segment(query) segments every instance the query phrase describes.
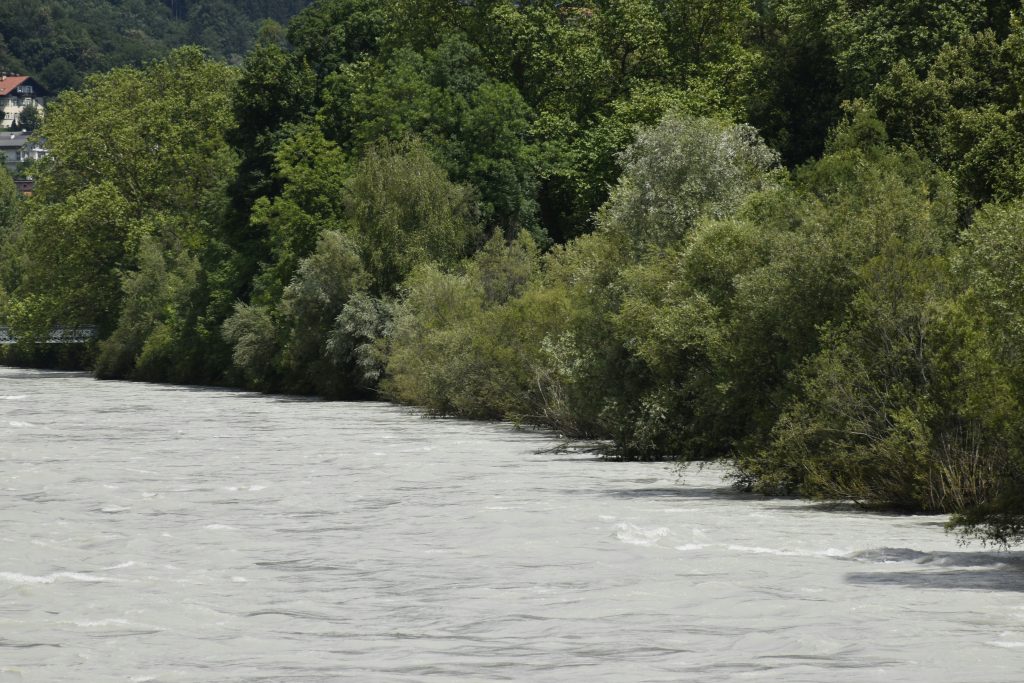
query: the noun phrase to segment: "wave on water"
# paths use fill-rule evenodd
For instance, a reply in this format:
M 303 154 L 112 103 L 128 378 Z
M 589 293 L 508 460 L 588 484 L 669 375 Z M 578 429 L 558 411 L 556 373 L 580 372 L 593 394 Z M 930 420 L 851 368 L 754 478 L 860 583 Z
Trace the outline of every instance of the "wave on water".
M 104 568 L 104 571 L 117 570 L 131 567 L 137 564 L 133 561 L 125 561 L 125 562 L 112 566 Z
M 681 551 L 685 551 L 700 550 L 709 547 L 708 544 L 690 543 L 678 546 L 674 549 Z
M 669 535 L 669 528 L 663 527 L 644 528 L 628 523 L 620 523 L 616 525 L 615 536 L 622 542 L 634 545 L 645 546 L 650 546 L 655 544 L 661 539 Z
M 927 552 L 904 548 L 883 547 L 850 553 L 844 559 L 873 564 L 912 564 L 947 568 L 970 569 L 989 569 L 1010 566 L 1018 566 L 1024 568 L 1024 553 L 995 551 L 989 552 Z
M 0 572 L 0 581 L 5 581 L 9 583 L 25 585 L 38 584 L 52 584 L 62 580 L 74 582 L 91 583 L 109 582 L 111 579 L 90 574 L 75 572 L 57 572 L 43 576 L 39 576 L 23 574 L 12 572 Z
M 844 558 L 849 556 L 849 551 L 832 548 L 828 548 L 824 550 L 782 549 L 755 546 L 729 545 L 727 550 L 753 554 L 763 554 L 787 557 L 821 557 Z
M 4 396 L 0 396 L 0 400 L 9 400 L 13 401 L 18 400 L 23 400 L 27 399 L 27 395 L 6 395 Z
M 71 622 L 73 625 L 82 628 L 96 628 L 120 626 L 126 626 L 131 624 L 127 620 L 121 619 L 102 619 L 104 620 L 90 621 L 79 621 Z
M 16 428 L 31 428 L 36 426 L 35 424 L 27 422 L 19 421 L 9 421 L 9 426 Z
M 1024 646 L 1024 642 L 1017 640 L 991 640 L 987 643 L 996 647 L 1004 647 L 1008 649 L 1018 649 Z M 1007 638 L 1020 637 L 1021 634 L 1017 633 L 1008 633 L 1010 632 L 998 634 L 1000 638 Z

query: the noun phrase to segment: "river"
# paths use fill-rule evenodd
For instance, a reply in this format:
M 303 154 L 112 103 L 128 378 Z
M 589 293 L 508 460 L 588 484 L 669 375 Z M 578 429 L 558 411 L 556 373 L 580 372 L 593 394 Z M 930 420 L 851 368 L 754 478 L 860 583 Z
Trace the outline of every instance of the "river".
M 82 374 L 0 369 L 0 681 L 553 681 L 1020 682 L 1024 676 L 1024 555 L 959 546 L 938 517 L 873 514 L 798 501 L 733 494 L 714 467 L 681 475 L 670 465 L 602 461 L 585 454 L 552 454 L 553 438 L 503 425 L 427 419 L 407 409 L 376 403 L 333 403 L 228 391 L 95 381 Z

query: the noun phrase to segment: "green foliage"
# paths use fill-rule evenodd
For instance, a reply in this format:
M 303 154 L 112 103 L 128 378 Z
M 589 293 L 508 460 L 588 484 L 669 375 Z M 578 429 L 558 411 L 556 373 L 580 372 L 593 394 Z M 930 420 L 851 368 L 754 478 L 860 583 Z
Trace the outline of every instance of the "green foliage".
M 394 301 L 389 298 L 376 298 L 364 292 L 357 292 L 350 297 L 335 320 L 325 344 L 326 352 L 336 366 L 349 368 L 352 386 L 359 393 L 369 393 L 375 390 L 384 376 L 388 350 L 387 345 L 394 313 Z
M 232 360 L 235 368 L 239 369 L 247 383 L 255 388 L 272 388 L 274 379 L 278 376 L 275 365 L 275 358 L 279 351 L 278 326 L 267 306 L 252 305 L 239 302 L 235 305 L 233 314 L 224 321 L 223 332 L 225 339 L 232 347 Z
M 135 0 L 128 2 L 109 0 L 22 0 L 0 6 L 0 24 L 3 28 L 0 43 L 0 70 L 32 75 L 53 92 L 81 86 L 86 75 L 125 65 L 141 66 L 150 61 L 163 58 L 174 48 L 187 44 L 198 44 L 217 57 L 238 59 L 248 48 L 262 19 L 285 21 L 307 4 L 308 0 L 255 1 L 251 0 Z
M 777 155 L 766 147 L 752 128 L 673 114 L 665 117 L 658 125 L 647 129 L 623 155 L 624 172 L 598 217 L 599 228 L 627 249 L 634 251 L 664 247 L 681 239 L 701 217 L 725 217 L 734 212 L 749 194 L 767 187 L 771 181 L 771 171 L 778 161 Z
M 841 118 L 840 104 L 845 100 L 869 97 L 877 84 L 886 80 L 891 69 L 900 63 L 914 79 L 923 75 L 941 52 L 977 31 L 989 28 L 1004 36 L 1016 2 L 909 0 L 886 2 L 859 0 L 781 0 L 760 4 L 759 44 L 763 48 L 763 87 L 751 103 L 752 122 L 760 128 L 769 142 L 779 147 L 788 163 L 797 164 L 819 155 L 827 133 Z
M 946 45 L 927 66 L 927 71 L 912 68 L 909 63 L 900 63 L 875 90 L 872 97 L 881 115 L 896 140 L 911 145 L 952 173 L 963 196 L 961 202 L 967 211 L 989 200 L 1004 201 L 1019 197 L 1024 190 L 1024 157 L 1021 150 L 1024 139 L 1020 77 L 1024 70 L 1024 23 L 1016 17 L 1009 25 L 1009 34 L 1001 40 L 993 30 L 963 35 L 960 40 Z
M 350 164 L 344 152 L 312 126 L 294 128 L 292 135 L 277 148 L 276 170 L 283 183 L 282 193 L 272 201 L 261 197 L 252 208 L 252 224 L 267 238 L 270 259 L 256 280 L 250 307 L 240 303 L 225 324 L 225 339 L 235 347 L 234 362 L 253 386 L 332 395 L 348 395 L 367 390 L 380 375 L 383 362 L 376 346 L 390 315 L 384 298 L 393 294 L 413 269 L 428 262 L 450 267 L 466 254 L 480 234 L 473 192 L 450 181 L 445 170 L 432 160 L 425 145 L 414 140 L 370 146 L 361 160 Z M 277 332 L 268 335 L 267 320 Z
M 198 259 L 179 248 L 168 248 L 158 243 L 154 237 L 148 235 L 143 238 L 138 250 L 138 269 L 124 274 L 121 285 L 124 299 L 117 326 L 112 334 L 100 344 L 95 368 L 97 376 L 104 378 L 126 377 L 151 381 L 165 381 L 180 378 L 183 374 L 175 367 L 186 339 L 187 311 L 193 294 L 197 288 L 200 267 Z M 168 264 L 166 258 L 176 256 L 180 262 Z
M 319 79 L 337 70 L 341 64 L 357 61 L 360 57 L 375 53 L 380 42 L 392 27 L 390 8 L 393 2 L 377 0 L 317 0 L 297 15 L 289 24 L 287 35 L 288 42 L 295 47 L 299 63 L 305 63 L 312 69 Z
M 981 453 L 989 467 L 995 469 L 996 476 L 989 495 L 975 507 L 958 508 L 955 521 L 974 535 L 1001 544 L 1024 542 L 1024 460 L 1020 417 L 1024 399 L 1024 359 L 1021 355 L 1021 341 L 1024 334 L 1024 288 L 1020 268 L 1024 231 L 1024 207 L 1019 200 L 1010 204 L 984 207 L 964 235 L 954 259 L 954 271 L 964 289 L 958 306 L 965 324 L 977 341 L 964 356 L 965 378 L 970 381 L 971 390 L 962 401 L 965 409 L 971 411 L 982 426 L 986 449 Z
M 813 280 L 791 269 L 813 267 L 816 258 L 802 250 L 796 263 L 774 258 L 768 269 L 781 265 L 793 282 L 814 282 L 819 289 L 810 309 L 798 300 L 787 302 L 785 309 L 831 316 L 799 322 L 790 318 L 781 329 L 819 331 L 817 351 L 811 347 L 789 376 L 794 385 L 784 394 L 785 408 L 773 418 L 767 440 L 747 439 L 739 463 L 739 479 L 756 490 L 771 492 L 795 490 L 807 495 L 918 509 L 964 511 L 988 504 L 1011 471 L 1016 404 L 990 337 L 979 324 L 975 308 L 961 300 L 948 260 L 957 221 L 952 196 L 940 177 L 912 157 L 888 152 L 877 142 L 883 130 L 862 111 L 833 138 L 834 153 L 803 173 L 802 182 L 829 205 L 827 231 L 815 239 L 816 251 L 832 263 Z
M 902 0 L 895 2 L 866 2 L 862 0 L 838 0 L 830 13 L 825 31 L 834 50 L 836 65 L 847 97 L 865 95 L 899 60 L 907 60 L 917 71 L 922 71 L 943 46 L 981 28 L 986 20 L 986 4 L 980 0 L 957 0 L 953 2 L 936 0 Z
M 531 112 L 515 88 L 487 77 L 479 51 L 464 39 L 454 35 L 437 47 L 421 54 L 408 48 L 398 49 L 385 60 L 362 62 L 341 69 L 328 80 L 324 113 L 332 124 L 331 135 L 357 155 L 379 141 L 399 142 L 414 134 L 432 147 L 453 180 L 473 186 L 478 191 L 485 220 L 511 234 L 535 223 L 536 152 L 528 138 Z
M 24 107 L 16 120 L 12 122 L 11 130 L 21 130 L 31 132 L 36 130 L 41 123 L 42 116 L 38 107 L 33 103 Z
M 542 343 L 546 336 L 564 322 L 570 301 L 562 295 L 529 286 L 539 275 L 539 254 L 529 233 L 523 233 L 508 245 L 497 235 L 468 263 L 463 273 L 446 273 L 433 266 L 419 269 L 408 279 L 390 331 L 386 391 L 392 398 L 421 405 L 439 414 L 457 414 L 480 418 L 509 417 L 541 424 L 548 399 L 542 380 L 549 371 Z
M 301 261 L 295 276 L 284 292 L 279 308 L 283 324 L 291 330 L 283 351 L 283 368 L 288 378 L 288 388 L 295 391 L 342 395 L 353 392 L 350 383 L 344 375 L 345 366 L 338 367 L 332 362 L 339 357 L 328 350 L 328 338 L 334 327 L 335 320 L 341 313 L 351 297 L 367 287 L 369 278 L 363 267 L 357 243 L 350 235 L 334 231 L 327 231 L 320 234 L 314 252 Z
M 347 398 L 382 395 L 441 414 L 510 419 L 609 442 L 608 451 L 629 459 L 732 457 L 738 484 L 751 489 L 952 513 L 963 531 L 1000 543 L 1024 541 L 1024 359 L 1022 90 L 1024 23 L 1010 14 L 1015 2 L 815 0 L 583 0 L 579 2 L 488 0 L 315 0 L 284 27 L 266 22 L 238 70 L 207 60 L 196 47 L 153 61 L 168 45 L 190 39 L 235 62 L 262 16 L 282 21 L 306 2 L 149 0 L 114 3 L 31 0 L 16 14 L 0 9 L 0 60 L 11 68 L 44 68 L 41 79 L 61 88 L 103 64 L 148 63 L 95 76 L 49 105 L 40 133 L 53 155 L 35 167 L 37 193 L 26 203 L 0 178 L 0 318 L 31 345 L 54 325 L 99 324 L 96 372 L 107 377 L 212 382 Z
M 37 165 L 36 195 L 30 200 L 19 244 L 24 261 L 15 297 L 30 303 L 32 325 L 97 325 L 103 337 L 115 333 L 101 353 L 102 371 L 116 376 L 135 375 L 162 379 L 188 376 L 189 371 L 172 367 L 188 355 L 198 333 L 194 296 L 200 296 L 199 262 L 217 246 L 215 227 L 224 215 L 224 191 L 236 162 L 223 137 L 231 121 L 229 92 L 234 75 L 229 68 L 206 60 L 199 51 L 188 47 L 142 70 L 124 68 L 90 79 L 88 88 L 67 94 L 50 107 L 42 131 L 53 156 Z M 211 86 L 196 93 L 192 80 L 205 81 Z
M 20 278 L 19 263 L 22 259 L 18 246 L 21 225 L 20 216 L 19 196 L 12 178 L 5 172 L 0 172 L 0 324 L 4 324 L 10 302 L 8 293 L 16 287 Z
M 254 249 L 247 233 L 252 205 L 258 198 L 270 196 L 280 191 L 282 181 L 274 175 L 276 147 L 289 137 L 291 126 L 305 123 L 315 111 L 316 78 L 309 64 L 293 59 L 279 42 L 261 40 L 246 57 L 232 100 L 235 124 L 227 133 L 227 138 L 241 158 L 236 182 L 232 186 L 233 209 L 231 225 L 236 248 L 248 252 Z M 249 254 L 252 260 L 248 265 L 251 272 L 262 254 Z
M 541 279 L 534 258 L 512 257 L 529 252 L 515 244 L 502 248 L 493 239 L 459 275 L 430 271 L 413 278 L 396 316 L 387 388 L 398 399 L 426 405 L 438 412 L 478 416 L 511 416 L 579 435 L 610 434 L 623 453 L 636 457 L 658 457 L 680 445 L 673 428 L 676 405 L 666 405 L 668 387 L 660 387 L 638 352 L 636 319 L 618 315 L 622 294 L 632 286 L 631 267 L 641 259 L 660 269 L 659 250 L 680 241 L 702 219 L 732 214 L 750 194 L 773 186 L 778 180 L 771 169 L 776 157 L 746 128 L 672 114 L 640 136 L 627 154 L 626 172 L 599 217 L 600 233 L 573 242 L 549 256 Z
M 321 233 L 339 226 L 346 210 L 346 184 L 350 171 L 347 157 L 336 145 L 326 140 L 316 127 L 301 126 L 290 129 L 290 135 L 276 147 L 274 166 L 274 181 L 282 186 L 280 194 L 272 199 L 260 197 L 252 207 L 247 241 L 252 244 L 256 235 L 264 236 L 258 251 L 266 259 L 264 268 L 257 281 L 257 296 L 266 301 L 276 301 L 295 274 L 299 260 L 309 255 L 313 250 Z
M 126 246 L 138 232 L 131 218 L 131 205 L 110 181 L 100 181 L 96 185 L 79 190 L 60 203 L 48 204 L 36 199 L 26 217 L 21 246 L 26 259 L 20 285 L 16 294 L 39 303 L 46 302 L 45 313 L 47 324 L 98 324 L 108 331 L 115 326 L 122 294 L 118 270 L 129 257 Z M 40 310 L 34 317 L 44 315 Z
M 371 277 L 374 290 L 380 293 L 392 293 L 417 264 L 430 261 L 451 265 L 464 255 L 479 235 L 474 196 L 469 189 L 452 182 L 442 168 L 432 160 L 424 146 L 414 141 L 372 147 L 356 168 L 347 186 L 345 217 L 350 230 L 354 232 L 361 247 L 365 266 Z

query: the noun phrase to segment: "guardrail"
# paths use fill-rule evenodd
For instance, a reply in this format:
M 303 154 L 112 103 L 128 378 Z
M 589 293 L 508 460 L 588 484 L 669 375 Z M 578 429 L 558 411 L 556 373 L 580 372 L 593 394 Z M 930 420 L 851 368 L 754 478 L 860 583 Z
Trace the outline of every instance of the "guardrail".
M 97 328 L 93 325 L 74 328 L 66 328 L 60 327 L 52 329 L 47 339 L 35 342 L 41 344 L 84 344 L 97 338 Z M 7 327 L 0 327 L 0 345 L 12 345 L 17 343 L 17 339 Z

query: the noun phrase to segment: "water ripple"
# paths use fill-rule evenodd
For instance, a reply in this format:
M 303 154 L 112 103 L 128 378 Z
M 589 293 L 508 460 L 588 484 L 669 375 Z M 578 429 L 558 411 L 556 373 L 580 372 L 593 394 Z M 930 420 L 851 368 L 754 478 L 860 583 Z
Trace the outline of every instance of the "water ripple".
M 3 461 L 0 515 L 0 680 L 92 681 L 512 681 L 608 683 L 702 681 L 1017 683 L 1024 668 L 1024 555 L 958 547 L 935 517 L 897 517 L 789 500 L 748 497 L 729 490 L 716 467 L 683 474 L 664 464 L 608 462 L 586 453 L 553 453 L 554 439 L 502 425 L 424 419 L 413 411 L 377 403 L 338 404 L 227 391 L 92 381 L 82 374 L 0 369 L 0 457 Z

